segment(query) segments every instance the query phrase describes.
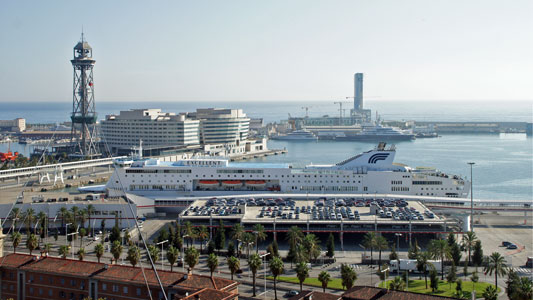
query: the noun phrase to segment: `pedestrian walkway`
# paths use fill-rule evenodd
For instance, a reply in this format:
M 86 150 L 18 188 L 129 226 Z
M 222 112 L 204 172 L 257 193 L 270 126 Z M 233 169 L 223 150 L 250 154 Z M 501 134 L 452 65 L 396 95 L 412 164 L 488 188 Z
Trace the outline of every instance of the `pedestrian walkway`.
M 513 269 L 512 267 L 512 270 L 520 274 L 528 275 L 533 273 L 532 270 L 532 269 L 518 267 L 514 267 Z

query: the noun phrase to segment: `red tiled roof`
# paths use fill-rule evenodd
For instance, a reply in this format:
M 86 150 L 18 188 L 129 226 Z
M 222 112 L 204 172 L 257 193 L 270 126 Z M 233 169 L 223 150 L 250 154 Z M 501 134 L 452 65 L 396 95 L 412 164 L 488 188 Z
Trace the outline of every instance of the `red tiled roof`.
M 343 294 L 343 299 L 356 300 L 370 300 L 374 299 L 385 291 L 386 293 L 386 290 L 378 288 L 373 287 L 361 286 L 357 286 L 352 288 Z
M 183 273 L 158 270 L 158 274 L 164 286 L 170 286 L 177 285 L 184 288 L 196 289 L 201 288 L 207 288 L 223 290 L 238 283 L 227 279 L 215 277 L 213 280 L 208 276 L 194 275 L 187 275 Z M 114 281 L 128 281 L 132 283 L 145 284 L 144 277 L 145 276 L 150 285 L 158 285 L 154 271 L 146 268 L 144 270 L 145 275 L 143 276 L 141 269 L 138 267 L 134 268 L 130 266 L 116 265 L 110 265 L 107 270 L 102 271 L 94 276 L 95 279 L 102 279 Z
M 26 254 L 12 253 L 1 257 L 0 258 L 0 267 L 4 267 L 17 268 L 25 264 L 30 262 L 37 257 L 32 255 Z
M 191 294 L 188 295 L 190 296 L 181 297 L 177 295 L 174 299 L 188 300 L 193 299 L 219 300 L 234 299 L 235 299 L 239 296 L 236 294 L 230 293 L 228 292 L 205 288 Z
M 338 300 L 342 299 L 342 296 L 326 293 L 315 291 L 304 291 L 298 295 L 292 297 L 288 300 L 301 300 L 305 299 L 320 300 Z M 311 297 L 313 298 L 308 298 Z
M 104 269 L 105 264 L 101 263 L 87 261 L 83 261 L 50 257 L 44 257 L 20 268 L 27 271 L 45 272 L 50 273 L 57 273 L 70 276 L 83 277 L 88 277 L 95 273 Z
M 377 300 L 375 299 L 384 300 L 432 300 L 455 299 L 448 297 L 431 295 L 421 294 L 403 291 L 389 290 L 382 288 L 363 286 L 356 286 L 344 293 L 342 299 L 347 300 Z

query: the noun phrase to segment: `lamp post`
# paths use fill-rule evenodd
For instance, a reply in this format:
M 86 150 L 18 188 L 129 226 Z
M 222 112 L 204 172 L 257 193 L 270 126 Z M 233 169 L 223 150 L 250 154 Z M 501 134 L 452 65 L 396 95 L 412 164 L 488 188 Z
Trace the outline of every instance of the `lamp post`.
M 68 226 L 72 224 L 73 223 L 66 223 L 65 226 L 65 232 L 66 244 L 68 247 Z
M 266 300 L 267 294 L 266 296 L 267 290 L 266 279 L 267 275 L 266 270 L 266 257 L 271 254 L 268 252 L 259 256 L 261 257 L 259 258 L 264 258 L 264 265 L 263 263 L 264 269 L 264 297 Z
M 472 179 L 473 173 L 473 165 L 476 163 L 474 162 L 467 162 L 469 163 L 466 163 L 470 165 L 471 177 L 470 175 L 471 184 L 471 188 L 470 192 L 471 196 L 471 202 L 470 225 L 470 231 L 474 232 L 473 231 L 473 177 Z
M 161 268 L 163 271 L 163 265 L 164 267 L 163 263 L 164 259 L 163 253 L 164 249 L 163 250 L 163 245 L 169 241 L 167 240 L 165 240 L 163 241 L 155 244 L 157 245 L 161 245 Z
M 396 246 L 398 247 L 396 247 L 399 252 L 399 237 L 403 235 L 400 233 L 395 233 L 395 235 L 397 238 L 397 244 Z
M 73 236 L 71 239 L 71 247 L 72 259 L 74 259 L 74 251 Z M 74 235 L 78 234 L 77 230 L 76 232 L 71 233 L 66 236 Z
M 182 264 L 182 268 L 183 272 L 185 272 L 184 265 L 185 264 L 184 257 L 184 247 L 182 244 L 182 257 L 181 259 L 183 260 Z M 189 235 L 185 235 L 181 238 L 186 239 L 184 238 L 189 237 Z

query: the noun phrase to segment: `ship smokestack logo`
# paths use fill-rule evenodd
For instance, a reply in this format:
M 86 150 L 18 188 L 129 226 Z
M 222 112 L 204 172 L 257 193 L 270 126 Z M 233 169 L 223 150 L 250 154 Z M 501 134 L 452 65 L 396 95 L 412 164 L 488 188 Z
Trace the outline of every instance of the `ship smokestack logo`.
M 375 164 L 380 160 L 386 160 L 389 155 L 389 153 L 378 153 L 371 156 L 368 161 L 369 164 Z

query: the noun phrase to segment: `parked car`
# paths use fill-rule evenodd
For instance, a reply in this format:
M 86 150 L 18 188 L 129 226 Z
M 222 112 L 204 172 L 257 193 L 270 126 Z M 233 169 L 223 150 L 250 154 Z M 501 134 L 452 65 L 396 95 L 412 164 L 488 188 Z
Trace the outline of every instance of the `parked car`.
M 509 244 L 507 247 L 507 249 L 518 249 L 517 245 L 513 244 Z

